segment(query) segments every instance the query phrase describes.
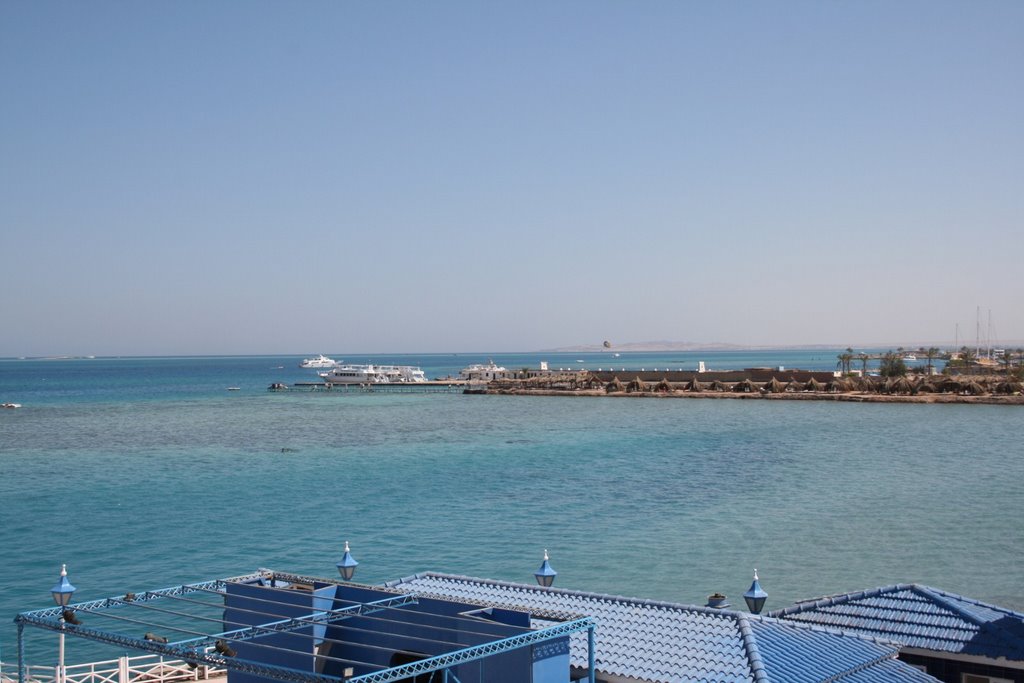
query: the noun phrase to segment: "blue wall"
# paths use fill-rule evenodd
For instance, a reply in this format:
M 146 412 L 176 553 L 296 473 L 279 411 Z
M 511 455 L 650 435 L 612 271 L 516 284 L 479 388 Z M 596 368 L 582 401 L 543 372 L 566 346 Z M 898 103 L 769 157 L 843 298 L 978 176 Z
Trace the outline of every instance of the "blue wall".
M 248 625 L 263 624 L 281 619 L 308 615 L 315 603 L 330 603 L 334 591 L 333 587 L 318 589 L 315 594 L 305 591 L 276 589 L 255 584 L 229 584 L 227 588 L 224 631 L 229 631 Z M 323 627 L 309 626 L 289 632 L 263 636 L 247 642 L 228 643 L 236 652 L 239 659 L 270 663 L 303 671 L 314 671 L 316 637 L 322 637 Z M 265 683 L 269 679 L 239 672 L 229 672 L 229 683 Z

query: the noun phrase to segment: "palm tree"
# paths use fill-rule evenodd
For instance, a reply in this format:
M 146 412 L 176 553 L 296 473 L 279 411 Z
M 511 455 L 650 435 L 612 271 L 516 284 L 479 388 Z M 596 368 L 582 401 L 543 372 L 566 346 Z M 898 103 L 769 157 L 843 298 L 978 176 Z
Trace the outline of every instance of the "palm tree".
M 841 353 L 837 356 L 838 360 L 837 367 L 841 368 L 842 374 L 847 375 L 850 373 L 850 367 L 854 356 L 853 355 L 852 348 L 847 348 L 845 352 Z
M 861 361 L 862 367 L 862 375 L 867 376 L 867 367 L 868 361 L 871 357 L 866 353 L 862 352 L 856 357 Z
M 940 356 L 941 350 L 935 347 L 930 347 L 927 349 L 922 349 L 921 352 L 927 360 L 927 366 L 929 374 L 932 374 L 933 364 L 933 360 Z
M 879 374 L 884 377 L 901 377 L 906 375 L 907 370 L 902 351 L 898 352 L 887 351 L 883 356 L 880 363 Z

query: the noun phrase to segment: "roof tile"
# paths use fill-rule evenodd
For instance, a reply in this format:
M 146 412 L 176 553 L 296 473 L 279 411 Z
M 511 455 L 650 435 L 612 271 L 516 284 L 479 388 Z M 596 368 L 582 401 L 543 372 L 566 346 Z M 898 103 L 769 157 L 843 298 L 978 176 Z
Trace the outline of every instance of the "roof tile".
M 894 659 L 897 650 L 895 644 L 855 635 L 843 635 L 817 628 L 733 611 L 582 592 L 442 574 L 427 573 L 384 584 L 394 590 L 531 611 L 537 623 L 556 618 L 586 615 L 595 619 L 596 667 L 604 674 L 654 681 L 699 681 L 713 683 L 818 683 L 827 680 L 873 683 L 884 681 L 916 683 L 935 680 Z M 587 637 L 584 632 L 570 637 L 571 660 L 575 666 L 587 666 Z
M 991 605 L 926 586 L 914 584 L 901 584 L 868 591 L 862 591 L 804 602 L 788 608 L 772 612 L 771 616 L 802 623 L 841 628 L 845 630 L 896 641 L 906 646 L 922 649 L 1024 661 L 1024 614 Z

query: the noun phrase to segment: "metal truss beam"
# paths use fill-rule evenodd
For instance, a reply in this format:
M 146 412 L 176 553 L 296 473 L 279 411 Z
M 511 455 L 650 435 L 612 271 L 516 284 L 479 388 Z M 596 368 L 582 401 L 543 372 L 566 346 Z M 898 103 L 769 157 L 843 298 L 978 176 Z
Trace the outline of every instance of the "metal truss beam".
M 14 620 L 18 627 L 19 673 L 24 671 L 22 634 L 25 626 L 32 626 L 129 649 L 152 653 L 290 683 L 339 683 L 337 678 L 302 670 L 223 655 L 215 651 L 207 651 L 218 639 L 232 642 L 254 640 L 262 636 L 293 631 L 310 626 L 330 623 L 419 602 L 425 595 L 419 592 L 393 594 L 383 599 L 332 610 L 312 610 L 307 614 L 171 643 L 160 643 L 68 623 L 63 620 L 64 609 L 87 613 L 99 613 L 103 610 L 187 595 L 196 591 L 223 593 L 229 584 L 250 583 L 261 580 L 276 579 L 293 583 L 340 585 L 346 582 L 261 569 L 251 574 L 74 604 L 66 608 L 54 607 L 19 614 Z M 352 683 L 388 683 L 435 671 L 444 671 L 446 678 L 454 676 L 451 667 L 584 631 L 589 631 L 588 645 L 590 664 L 590 678 L 593 682 L 594 633 L 595 623 L 589 616 L 565 621 L 543 629 L 534 630 L 395 667 L 346 679 Z
M 588 617 L 555 625 L 542 630 L 532 631 L 492 642 L 463 649 L 450 653 L 421 660 L 400 666 L 347 679 L 349 683 L 387 683 L 408 678 L 421 674 L 446 669 L 461 664 L 565 636 L 580 631 L 594 629 L 595 621 Z
M 35 613 L 21 613 L 14 619 L 19 628 L 19 649 L 21 632 L 26 624 L 46 629 L 63 632 L 116 646 L 149 652 L 196 663 L 200 663 L 292 683 L 338 683 L 337 678 L 323 676 L 282 666 L 264 664 L 234 657 L 226 657 L 216 653 L 174 644 L 163 644 L 73 625 L 55 623 L 44 617 L 40 617 Z
M 252 640 L 262 636 L 291 631 L 313 625 L 330 624 L 343 619 L 375 613 L 393 607 L 398 607 L 418 603 L 418 597 L 413 594 L 396 596 L 372 602 L 359 604 L 335 610 L 325 610 L 313 612 L 305 616 L 288 618 L 273 622 L 245 627 L 193 639 L 178 641 L 174 644 L 200 648 L 211 646 L 218 640 L 222 639 L 232 642 Z
M 59 619 L 66 609 L 84 612 L 94 612 L 101 609 L 139 603 L 151 602 L 162 598 L 181 596 L 200 591 L 222 591 L 228 583 L 249 583 L 256 580 L 269 578 L 267 574 L 260 572 L 236 577 L 189 584 L 157 590 L 146 591 L 138 594 L 127 594 L 123 597 L 114 597 L 73 604 L 66 607 L 52 607 L 25 613 L 34 617 Z

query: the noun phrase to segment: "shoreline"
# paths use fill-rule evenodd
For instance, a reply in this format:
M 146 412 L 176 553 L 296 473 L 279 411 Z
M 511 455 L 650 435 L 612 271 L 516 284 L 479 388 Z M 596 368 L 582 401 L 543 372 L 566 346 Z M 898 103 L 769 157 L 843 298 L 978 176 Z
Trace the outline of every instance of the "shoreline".
M 472 386 L 464 393 L 500 395 L 606 397 L 739 399 L 934 404 L 1024 405 L 1024 386 L 1016 376 L 968 375 L 909 375 L 887 378 L 855 376 L 839 377 L 835 373 L 794 369 L 786 371 L 780 367 L 776 370 L 768 368 L 751 368 L 741 371 L 598 371 L 540 372 L 527 377 L 505 377 Z M 633 377 L 624 383 L 619 374 Z

